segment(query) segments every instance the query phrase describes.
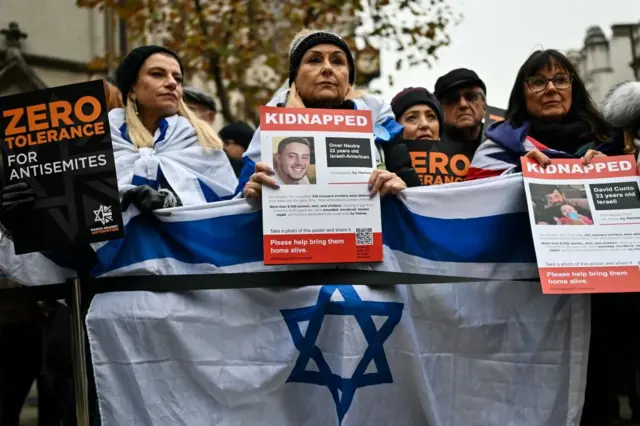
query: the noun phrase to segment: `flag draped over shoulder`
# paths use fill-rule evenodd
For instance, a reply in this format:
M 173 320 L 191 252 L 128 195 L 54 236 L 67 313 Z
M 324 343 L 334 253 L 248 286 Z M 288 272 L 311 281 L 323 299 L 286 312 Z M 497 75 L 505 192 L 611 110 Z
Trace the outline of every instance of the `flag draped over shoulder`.
M 382 208 L 385 260 L 382 264 L 345 266 L 370 271 L 417 274 L 445 276 L 478 278 L 477 282 L 405 285 L 400 281 L 385 287 L 371 287 L 331 281 L 312 287 L 202 291 L 178 293 L 122 292 L 96 295 L 86 320 L 103 425 L 223 425 L 432 425 L 436 426 L 535 425 L 578 425 L 583 402 L 590 328 L 588 295 L 542 295 L 538 281 L 518 281 L 538 277 L 521 176 L 511 175 L 487 180 L 405 190 L 399 197 L 385 197 Z M 96 250 L 101 263 L 94 273 L 100 276 L 124 276 L 134 274 L 209 274 L 213 285 L 221 273 L 314 268 L 309 266 L 267 267 L 262 264 L 261 214 L 242 200 L 159 211 L 153 220 L 134 217 L 127 223 L 127 238 L 120 244 L 107 243 Z

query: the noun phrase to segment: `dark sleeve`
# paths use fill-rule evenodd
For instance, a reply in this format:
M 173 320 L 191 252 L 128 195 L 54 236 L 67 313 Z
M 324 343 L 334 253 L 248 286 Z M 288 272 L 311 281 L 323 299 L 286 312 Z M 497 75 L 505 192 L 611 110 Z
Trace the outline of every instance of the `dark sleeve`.
M 612 133 L 612 139 L 608 142 L 602 143 L 595 148 L 598 151 L 608 156 L 612 156 L 623 155 L 625 151 L 624 133 L 621 129 L 615 128 Z
M 94 268 L 97 263 L 98 259 L 93 249 L 90 245 L 79 245 L 66 249 L 51 251 L 45 251 L 40 253 L 61 267 L 74 270 L 78 272 L 78 275 L 85 276 Z
M 384 153 L 386 169 L 391 172 L 395 173 L 406 183 L 408 187 L 414 187 L 421 186 L 422 183 L 418 175 L 412 165 L 410 154 L 404 141 L 401 134 L 390 141 L 386 143 L 381 144 Z

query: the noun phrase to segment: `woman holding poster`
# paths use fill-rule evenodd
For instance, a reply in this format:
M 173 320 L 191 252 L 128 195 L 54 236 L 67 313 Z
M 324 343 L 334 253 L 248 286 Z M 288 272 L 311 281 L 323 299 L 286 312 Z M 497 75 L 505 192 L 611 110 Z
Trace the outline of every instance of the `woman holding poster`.
M 272 106 L 299 108 L 315 108 L 371 110 L 376 125 L 374 130 L 379 154 L 378 169 L 373 171 L 369 181 L 373 193 L 379 192 L 383 195 L 389 193 L 396 193 L 410 186 L 420 186 L 420 180 L 412 166 L 410 157 L 406 147 L 402 142 L 402 127 L 395 120 L 390 107 L 371 96 L 355 90 L 353 86 L 355 79 L 355 70 L 353 56 L 345 41 L 340 36 L 328 31 L 314 31 L 304 30 L 295 37 L 291 45 L 290 53 L 289 82 L 290 88 L 279 92 L 267 105 Z M 262 184 L 277 188 L 278 184 L 274 178 L 276 172 L 260 161 L 260 133 L 259 129 L 255 133 L 249 148 L 244 157 L 245 165 L 240 177 L 240 187 L 247 198 L 260 197 Z
M 563 54 L 555 50 L 542 50 L 533 53 L 519 70 L 510 98 L 505 121 L 493 124 L 486 131 L 487 140 L 480 146 L 473 159 L 467 179 L 478 179 L 520 171 L 520 157 L 532 158 L 542 167 L 548 166 L 551 158 L 581 158 L 586 166 L 596 156 L 624 154 L 624 141 L 621 133 L 616 131 L 600 114 L 573 65 Z M 610 420 L 617 419 L 622 407 L 636 404 L 635 416 L 640 412 L 636 390 L 634 366 L 629 360 L 633 336 L 622 332 L 627 318 L 633 318 L 637 309 L 635 297 L 628 295 L 596 295 L 591 297 L 591 333 L 586 393 L 581 426 L 610 424 Z M 545 214 L 541 221 L 551 225 L 588 224 L 592 221 L 560 191 L 552 188 L 543 207 L 559 210 L 554 214 Z
M 549 158 L 583 158 L 586 165 L 597 155 L 622 155 L 623 142 L 600 114 L 573 65 L 563 54 L 555 50 L 535 51 L 520 68 L 510 98 L 505 121 L 493 124 L 485 132 L 487 139 L 478 149 L 474 156 L 466 179 L 470 180 L 495 176 L 519 170 L 521 156 L 535 159 L 540 165 L 545 166 L 549 163 Z

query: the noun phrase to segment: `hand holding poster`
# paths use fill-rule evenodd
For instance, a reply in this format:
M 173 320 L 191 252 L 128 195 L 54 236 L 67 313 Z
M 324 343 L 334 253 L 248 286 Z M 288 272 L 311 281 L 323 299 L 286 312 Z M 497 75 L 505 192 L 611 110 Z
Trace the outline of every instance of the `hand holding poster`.
M 274 177 L 281 187 L 275 190 L 264 187 L 262 197 L 265 264 L 373 262 L 382 261 L 381 215 L 379 194 L 371 198 L 368 189 L 368 180 L 376 163 L 371 111 L 322 110 L 261 107 L 261 134 L 262 158 L 276 173 Z
M 120 238 L 124 236 L 103 82 L 99 80 L 4 97 L 0 99 L 0 142 L 2 150 L 4 186 L 25 181 L 36 194 L 34 205 L 26 211 L 12 231 L 16 254 L 64 248 L 76 243 L 83 244 Z
M 581 159 L 555 159 L 545 169 L 529 158 L 522 158 L 522 165 L 532 230 L 542 286 L 544 293 L 575 293 L 630 292 L 640 291 L 640 194 L 638 173 L 633 155 L 616 157 L 596 157 L 591 164 L 584 166 Z

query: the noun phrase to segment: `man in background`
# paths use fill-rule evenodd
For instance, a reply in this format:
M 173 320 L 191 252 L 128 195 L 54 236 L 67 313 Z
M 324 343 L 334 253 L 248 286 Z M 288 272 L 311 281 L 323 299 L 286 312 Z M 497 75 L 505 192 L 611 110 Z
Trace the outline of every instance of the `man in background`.
M 255 130 L 245 122 L 239 121 L 226 126 L 218 133 L 224 144 L 224 148 L 230 160 L 236 174 L 238 177 L 242 167 L 242 156 L 249 146 Z
M 185 103 L 198 117 L 207 122 L 213 124 L 217 114 L 217 109 L 216 104 L 212 96 L 209 95 L 203 91 L 189 86 L 183 87 L 183 99 Z
M 241 121 L 225 126 L 221 131 L 219 135 L 224 144 L 224 149 L 236 176 L 238 177 L 243 166 L 242 155 L 248 147 L 254 132 L 254 130 L 247 124 Z M 217 110 L 214 98 L 201 90 L 188 86 L 183 88 L 183 99 L 185 103 L 199 118 L 213 125 L 217 114 Z
M 465 146 L 465 153 L 471 159 L 482 140 L 483 128 L 483 119 L 487 110 L 486 97 L 486 85 L 473 70 L 462 68 L 453 70 L 442 76 L 436 81 L 434 93 L 443 109 L 444 121 L 444 128 L 441 132 L 441 139 L 444 143 L 461 144 Z

